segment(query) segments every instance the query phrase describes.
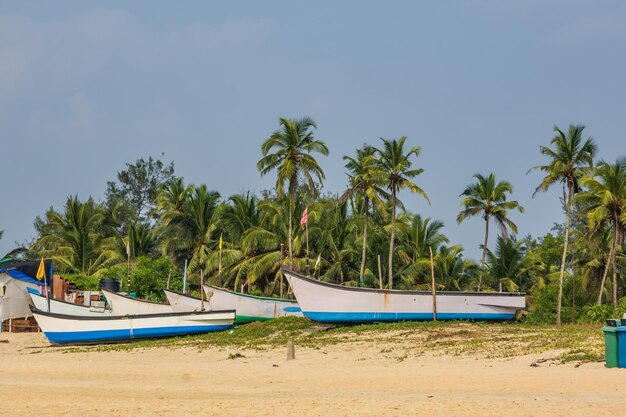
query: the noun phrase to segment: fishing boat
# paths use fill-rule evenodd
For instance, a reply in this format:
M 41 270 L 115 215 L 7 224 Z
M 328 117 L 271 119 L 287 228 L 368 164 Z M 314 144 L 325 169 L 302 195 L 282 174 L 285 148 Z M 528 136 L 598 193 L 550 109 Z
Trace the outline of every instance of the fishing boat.
M 302 316 L 297 300 L 289 300 L 281 298 L 261 297 L 254 295 L 244 294 L 217 287 L 210 285 L 203 285 L 204 292 L 206 295 L 206 300 L 204 300 L 204 310 L 210 310 L 235 309 L 237 313 L 236 323 L 240 324 L 274 319 L 279 317 L 290 316 Z M 172 291 L 165 290 L 165 294 L 174 311 L 198 311 L 202 308 L 200 299 Z
M 221 288 L 208 285 L 203 285 L 206 297 L 203 303 L 206 310 L 235 309 L 237 314 L 236 323 L 241 324 L 256 321 L 263 321 L 286 316 L 302 316 L 301 312 L 296 300 L 292 300 L 268 297 L 263 297 L 234 292 Z M 176 292 L 165 290 L 166 295 L 171 306 L 174 311 L 200 311 L 202 307 L 200 299 Z
M 429 291 L 412 291 L 373 289 L 343 286 L 316 280 L 287 269 L 282 269 L 297 299 L 305 317 L 318 322 L 355 322 L 359 323 L 413 320 L 433 320 L 433 294 Z M 513 319 L 517 311 L 525 307 L 525 293 L 475 292 L 446 292 L 436 292 L 436 319 L 441 320 L 506 320 Z
M 102 306 L 87 306 L 69 302 L 53 299 L 48 299 L 42 295 L 37 291 L 28 289 L 29 294 L 35 308 L 42 311 L 48 311 L 53 313 L 70 315 L 88 317 L 99 317 L 112 315 L 111 309 L 106 307 L 105 303 L 102 303 Z
M 39 310 L 31 306 L 31 310 L 39 326 L 46 337 L 52 344 L 93 344 L 149 338 L 158 338 L 196 334 L 200 334 L 228 329 L 234 324 L 235 316 L 235 310 L 201 312 L 173 312 L 157 314 L 92 317 L 85 317 L 52 313 Z
M 112 314 L 116 316 L 125 315 L 154 314 L 169 313 L 173 312 L 172 308 L 169 304 L 137 299 L 129 296 L 103 289 L 102 290 L 108 304 L 112 310 Z

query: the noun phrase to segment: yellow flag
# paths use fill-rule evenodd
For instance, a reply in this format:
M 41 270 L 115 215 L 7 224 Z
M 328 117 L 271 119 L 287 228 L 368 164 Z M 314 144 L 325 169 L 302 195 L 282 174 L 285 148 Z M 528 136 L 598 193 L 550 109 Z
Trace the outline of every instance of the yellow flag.
M 39 280 L 41 280 L 45 278 L 45 266 L 43 256 L 36 274 L 36 278 Z
M 221 252 L 223 244 L 222 235 L 220 235 L 219 245 L 219 249 Z

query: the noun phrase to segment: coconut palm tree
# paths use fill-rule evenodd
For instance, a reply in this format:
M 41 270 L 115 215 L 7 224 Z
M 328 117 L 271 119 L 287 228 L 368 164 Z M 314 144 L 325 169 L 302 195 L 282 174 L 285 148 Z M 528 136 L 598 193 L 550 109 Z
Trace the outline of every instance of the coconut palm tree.
M 200 269 L 200 282 L 203 278 L 209 254 L 217 245 L 219 213 L 218 209 L 220 196 L 217 192 L 208 190 L 205 184 L 191 188 L 191 193 L 186 193 L 182 204 L 171 206 L 162 215 L 162 221 L 167 233 L 163 240 L 163 249 L 168 253 L 179 251 L 188 251 L 191 255 L 189 266 L 191 270 Z M 160 208 L 168 205 L 160 199 Z
M 611 246 L 600 286 L 597 304 L 601 303 L 603 289 L 609 266 L 613 268 L 613 302 L 614 310 L 617 311 L 617 276 L 616 251 L 626 228 L 626 183 L 626 158 L 619 158 L 614 165 L 604 161 L 599 163 L 592 176 L 585 176 L 580 184 L 589 190 L 579 194 L 576 198 L 589 204 L 588 218 L 591 230 L 605 222 L 609 222 L 612 232 Z
M 286 182 L 289 201 L 289 219 L 288 248 L 290 268 L 293 268 L 293 213 L 295 196 L 301 182 L 305 182 L 312 194 L 316 195 L 317 191 L 316 178 L 320 185 L 325 177 L 322 169 L 312 154 L 316 152 L 326 156 L 330 153 L 325 143 L 314 138 L 312 130 L 317 128 L 314 120 L 308 117 L 297 120 L 279 118 L 281 129 L 274 132 L 262 145 L 261 149 L 263 157 L 257 162 L 257 168 L 263 176 L 276 169 L 277 173 L 276 189 L 279 196 L 283 195 L 284 187 Z
M 460 204 L 465 208 L 457 215 L 457 223 L 461 223 L 467 218 L 480 215 L 485 221 L 485 235 L 481 263 L 481 268 L 485 269 L 485 261 L 487 250 L 489 231 L 489 223 L 492 217 L 506 240 L 508 236 L 507 228 L 511 230 L 514 234 L 517 233 L 517 226 L 508 217 L 509 210 L 517 210 L 522 213 L 524 209 L 516 200 L 510 201 L 507 200 L 507 193 L 512 193 L 513 189 L 512 185 L 506 181 L 497 182 L 494 172 L 487 177 L 480 174 L 475 174 L 476 182 L 467 186 L 461 195 L 463 199 Z M 479 292 L 482 284 L 482 275 L 478 283 L 478 290 Z
M 563 287 L 563 279 L 569 240 L 571 217 L 571 208 L 574 195 L 580 191 L 579 182 L 585 170 L 593 166 L 593 160 L 597 147 L 593 139 L 589 138 L 583 142 L 582 134 L 586 126 L 580 125 L 570 125 L 567 135 L 556 126 L 554 127 L 555 135 L 551 141 L 553 148 L 541 146 L 540 150 L 541 154 L 549 158 L 549 162 L 545 165 L 536 166 L 530 170 L 539 170 L 545 173 L 545 177 L 536 189 L 533 196 L 540 191 L 546 192 L 552 184 L 562 182 L 566 213 L 565 238 L 559 274 L 559 287 L 557 299 L 557 308 L 556 323 L 561 324 L 561 307 Z
M 91 198 L 84 202 L 80 201 L 76 195 L 67 198 L 63 211 L 59 212 L 53 209 L 49 210 L 46 214 L 46 221 L 43 226 L 41 235 L 34 244 L 32 249 L 39 252 L 42 256 L 52 259 L 64 267 L 67 271 L 80 273 L 84 275 L 92 275 L 98 271 L 120 261 L 119 253 L 115 249 L 115 238 L 111 230 L 107 231 L 103 226 L 105 219 L 103 208 L 95 203 Z
M 358 226 L 348 214 L 347 203 L 340 203 L 334 199 L 322 199 L 311 206 L 310 217 L 313 221 L 311 232 L 316 237 L 313 250 L 319 254 L 320 265 L 315 268 L 319 274 L 321 280 L 342 284 L 347 282 L 351 285 L 361 285 L 361 276 L 357 268 L 358 252 L 354 236 Z
M 438 248 L 443 244 L 450 241 L 442 232 L 445 223 L 428 217 L 423 218 L 418 214 L 405 213 L 398 218 L 398 239 L 399 243 L 398 248 L 401 260 L 408 265 L 415 262 L 420 258 L 429 258 L 429 246 L 436 253 Z
M 396 209 L 398 204 L 401 204 L 397 197 L 397 193 L 402 189 L 407 188 L 412 192 L 422 195 L 430 204 L 430 201 L 426 193 L 411 180 L 423 172 L 423 169 L 410 169 L 413 164 L 411 160 L 413 155 L 417 159 L 422 149 L 416 146 L 412 147 L 405 152 L 404 147 L 407 137 L 404 136 L 397 139 L 388 140 L 381 138 L 383 145 L 382 149 L 377 149 L 380 169 L 386 173 L 385 186 L 389 189 L 391 196 L 391 237 L 389 245 L 388 274 L 388 286 L 390 290 L 393 285 L 393 263 L 394 243 L 396 231 Z
M 347 162 L 345 166 L 349 171 L 348 175 L 349 179 L 349 186 L 339 199 L 340 204 L 344 203 L 349 199 L 357 196 L 363 199 L 362 210 L 364 217 L 360 271 L 360 285 L 364 286 L 364 276 L 366 259 L 368 222 L 369 218 L 369 206 L 370 202 L 380 211 L 385 211 L 385 206 L 381 197 L 388 195 L 380 188 L 383 184 L 385 179 L 385 174 L 379 167 L 375 148 L 369 145 L 365 144 L 362 149 L 357 149 L 355 157 L 344 156 L 343 159 Z
M 500 288 L 504 288 L 508 291 L 517 291 L 526 284 L 522 280 L 525 276 L 524 271 L 526 268 L 526 248 L 524 240 L 518 241 L 514 237 L 507 239 L 499 235 L 496 240 L 496 247 L 494 252 L 488 250 L 487 261 L 489 268 L 489 272 L 495 283 L 498 283 Z

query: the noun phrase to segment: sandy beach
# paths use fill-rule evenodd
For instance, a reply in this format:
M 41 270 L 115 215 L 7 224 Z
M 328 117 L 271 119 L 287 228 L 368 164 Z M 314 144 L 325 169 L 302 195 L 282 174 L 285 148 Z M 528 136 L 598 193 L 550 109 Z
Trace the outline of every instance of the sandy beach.
M 505 359 L 445 355 L 435 352 L 414 357 L 400 354 L 398 346 L 362 342 L 338 344 L 319 349 L 296 347 L 296 360 L 286 361 L 286 347 L 275 347 L 264 350 L 239 350 L 231 348 L 157 348 L 114 351 L 99 351 L 93 348 L 74 351 L 49 346 L 42 333 L 16 334 L 2 333 L 0 339 L 9 343 L 0 343 L 2 370 L 0 374 L 0 415 L 23 416 L 116 416 L 139 415 L 164 416 L 267 416 L 288 415 L 311 416 L 414 416 L 609 416 L 626 415 L 626 398 L 623 394 L 626 370 L 605 368 L 603 363 L 595 362 L 578 365 L 536 360 L 551 358 L 551 352 Z M 244 357 L 228 358 L 238 353 Z

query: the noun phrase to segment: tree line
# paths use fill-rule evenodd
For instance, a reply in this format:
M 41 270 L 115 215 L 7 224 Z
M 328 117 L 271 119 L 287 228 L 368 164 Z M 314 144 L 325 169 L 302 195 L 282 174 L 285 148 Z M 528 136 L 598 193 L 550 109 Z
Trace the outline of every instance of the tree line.
M 175 175 L 174 165 L 151 157 L 128 164 L 107 187 L 104 202 L 68 196 L 62 209 L 51 208 L 34 220 L 36 239 L 13 250 L 8 256 L 54 259 L 56 270 L 85 286 L 94 286 L 99 276 L 118 277 L 123 283 L 130 266 L 131 288 L 141 296 L 159 298 L 166 282 L 181 290 L 181 278 L 186 262 L 192 291 L 198 291 L 200 280 L 251 293 L 278 296 L 281 264 L 302 272 L 310 265 L 310 274 L 322 280 L 345 285 L 422 290 L 430 290 L 431 250 L 437 290 L 496 291 L 520 291 L 529 293 L 528 321 L 596 321 L 625 310 L 623 270 L 626 259 L 624 249 L 626 222 L 626 160 L 596 161 L 597 145 L 592 138 L 584 139 L 583 125 L 570 125 L 566 132 L 556 127 L 550 144 L 540 147 L 539 165 L 531 167 L 544 175 L 534 194 L 556 187 L 562 188 L 563 220 L 542 237 L 519 236 L 517 227 L 508 216 L 513 211 L 525 211 L 512 197 L 513 186 L 492 173 L 478 173 L 461 193 L 458 223 L 480 216 L 485 226 L 480 263 L 465 257 L 461 245 L 450 243 L 441 221 L 406 210 L 399 195 L 401 191 L 419 194 L 429 203 L 428 194 L 418 180 L 423 169 L 419 168 L 420 147 L 410 145 L 407 136 L 366 145 L 343 157 L 348 176 L 345 190 L 337 195 L 322 192 L 325 175 L 317 159 L 330 154 L 326 143 L 315 137 L 316 123 L 311 118 L 279 119 L 279 128 L 260 144 L 261 156 L 256 166 L 261 176 L 270 175 L 276 178 L 275 188 L 256 194 L 248 192 L 226 197 L 202 184 L 192 184 Z M 299 219 L 306 208 L 308 233 L 313 237 L 308 246 Z M 489 248 L 490 227 L 493 223 L 497 228 L 496 244 Z

